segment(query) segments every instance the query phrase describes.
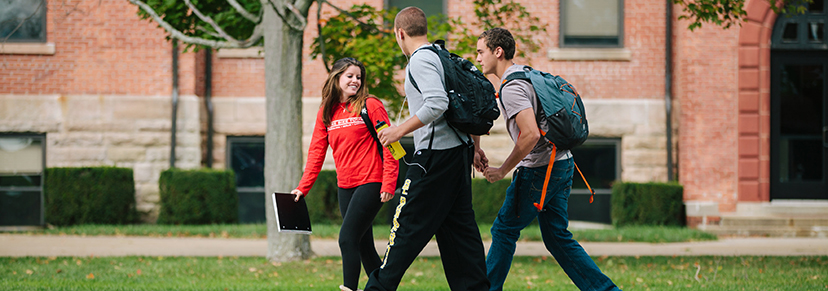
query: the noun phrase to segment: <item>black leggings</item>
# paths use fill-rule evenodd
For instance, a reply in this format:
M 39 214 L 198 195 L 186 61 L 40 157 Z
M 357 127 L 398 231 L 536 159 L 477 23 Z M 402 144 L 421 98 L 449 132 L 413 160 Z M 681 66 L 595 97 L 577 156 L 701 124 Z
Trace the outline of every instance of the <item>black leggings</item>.
M 370 183 L 348 189 L 338 188 L 340 210 L 343 220 L 339 235 L 339 243 L 343 265 L 343 272 L 344 286 L 357 291 L 359 279 L 361 262 L 367 274 L 380 267 L 381 261 L 374 245 L 372 229 L 372 224 L 375 217 L 382 205 L 380 198 L 381 183 Z

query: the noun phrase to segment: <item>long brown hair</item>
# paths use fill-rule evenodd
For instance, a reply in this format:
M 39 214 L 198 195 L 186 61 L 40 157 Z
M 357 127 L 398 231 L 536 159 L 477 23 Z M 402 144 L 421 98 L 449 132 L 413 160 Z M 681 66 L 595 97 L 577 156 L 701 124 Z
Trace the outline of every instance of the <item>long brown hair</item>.
M 357 66 L 360 70 L 362 82 L 355 95 L 347 97 L 350 104 L 348 111 L 356 115 L 363 107 L 369 95 L 365 87 L 367 77 L 364 65 L 359 61 L 353 58 L 347 57 L 338 60 L 334 63 L 327 79 L 324 84 L 322 92 L 322 102 L 321 106 L 323 109 L 323 122 L 326 127 L 330 125 L 335 105 L 339 102 L 342 91 L 339 85 L 339 80 L 342 74 L 351 66 Z

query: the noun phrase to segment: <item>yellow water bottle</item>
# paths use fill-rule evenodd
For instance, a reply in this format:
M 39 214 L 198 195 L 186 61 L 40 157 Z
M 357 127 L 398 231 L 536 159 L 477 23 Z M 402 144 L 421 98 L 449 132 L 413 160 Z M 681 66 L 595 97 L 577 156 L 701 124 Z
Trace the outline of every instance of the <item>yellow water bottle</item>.
M 385 147 L 390 151 L 390 152 L 395 160 L 398 160 L 404 156 L 405 156 L 406 152 L 405 151 L 399 142 L 400 141 L 396 141 Z M 378 121 L 376 127 L 377 132 L 379 132 L 384 129 L 388 127 L 388 123 L 387 125 L 384 121 Z

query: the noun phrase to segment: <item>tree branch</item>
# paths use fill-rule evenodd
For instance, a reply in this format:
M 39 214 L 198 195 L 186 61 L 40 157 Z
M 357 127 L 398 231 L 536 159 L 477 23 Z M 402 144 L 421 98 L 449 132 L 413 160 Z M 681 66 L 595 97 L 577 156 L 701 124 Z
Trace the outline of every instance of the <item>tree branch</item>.
M 247 39 L 243 41 L 236 40 L 231 42 L 227 41 L 222 41 L 210 40 L 202 38 L 189 36 L 176 29 L 164 20 L 147 4 L 140 0 L 127 0 L 131 3 L 138 6 L 147 13 L 150 17 L 170 34 L 170 37 L 180 40 L 187 43 L 201 45 L 216 48 L 245 48 L 250 47 L 256 43 L 262 38 L 263 32 L 260 24 L 255 27 L 252 35 Z
M 315 1 L 319 2 L 320 7 L 322 4 L 326 4 L 338 11 L 342 14 L 344 14 L 357 22 L 362 26 L 368 28 L 369 28 L 375 32 L 381 33 L 386 35 L 390 34 L 389 32 L 381 30 L 372 25 L 368 24 L 364 22 L 359 19 L 354 15 L 345 10 L 334 5 L 328 1 L 326 0 L 317 0 Z
M 318 38 L 318 42 L 320 47 L 320 51 L 322 55 L 322 58 L 321 58 L 327 72 L 330 73 L 330 69 L 327 63 L 325 47 L 324 36 L 322 32 L 321 19 L 321 13 L 322 7 L 321 2 L 317 7 L 317 27 L 319 36 Z
M 199 10 L 194 6 L 190 0 L 183 0 L 186 4 L 192 11 L 195 14 L 203 21 L 211 25 L 214 30 L 223 38 L 229 41 L 234 42 L 238 42 L 236 39 L 229 35 L 211 18 L 206 16 Z
M 257 24 L 260 23 L 261 19 L 261 9 L 259 15 L 254 15 L 245 9 L 235 0 L 226 0 L 237 12 L 247 19 Z
M 271 6 L 276 13 L 283 21 L 286 24 L 291 28 L 299 32 L 303 32 L 306 25 L 306 21 L 302 15 L 298 13 L 300 12 L 292 5 L 288 4 L 285 6 L 292 11 L 296 16 L 299 23 L 298 25 L 293 23 L 289 21 L 287 17 L 277 5 L 272 0 L 268 0 Z
M 211 36 L 218 38 L 222 38 L 219 34 L 214 32 L 207 29 L 202 26 L 198 25 L 200 26 L 196 26 L 196 30 L 202 31 L 203 32 Z

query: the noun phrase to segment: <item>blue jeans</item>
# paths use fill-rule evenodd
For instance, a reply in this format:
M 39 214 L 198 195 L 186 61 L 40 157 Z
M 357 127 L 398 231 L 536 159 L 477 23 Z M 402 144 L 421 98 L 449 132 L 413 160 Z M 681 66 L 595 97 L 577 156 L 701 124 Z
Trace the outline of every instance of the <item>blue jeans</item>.
M 597 266 L 576 240 L 572 239 L 572 234 L 567 230 L 568 224 L 567 206 L 571 188 L 574 163 L 572 159 L 555 161 L 550 176 L 543 211 L 539 212 L 533 203 L 540 201 L 547 166 L 534 168 L 518 167 L 513 176 L 512 183 L 507 191 L 505 200 L 491 229 L 492 243 L 486 260 L 487 276 L 491 283 L 491 290 L 501 290 L 510 269 L 520 232 L 537 217 L 545 246 L 576 286 L 581 290 L 620 290 Z

